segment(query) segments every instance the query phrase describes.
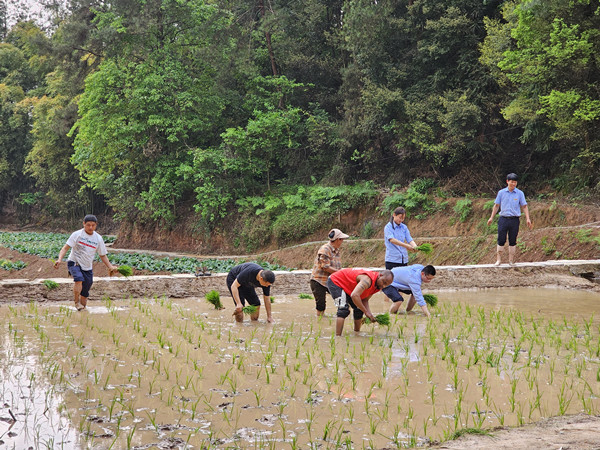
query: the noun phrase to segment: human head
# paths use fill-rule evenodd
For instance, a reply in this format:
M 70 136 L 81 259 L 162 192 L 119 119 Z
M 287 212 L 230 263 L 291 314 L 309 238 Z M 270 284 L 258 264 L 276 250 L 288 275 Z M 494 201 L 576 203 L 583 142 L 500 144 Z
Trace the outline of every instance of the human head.
M 93 215 L 89 214 L 84 217 L 83 221 L 83 225 L 85 233 L 89 235 L 92 235 L 96 229 L 97 225 L 97 219 L 95 215 Z
M 506 182 L 507 182 L 508 189 L 512 192 L 516 187 L 518 183 L 518 176 L 514 173 L 509 173 L 506 178 L 507 178 Z
M 405 218 L 406 212 L 405 208 L 401 207 L 397 207 L 394 211 L 393 214 L 392 219 L 396 225 L 399 225 L 403 222 Z
M 423 282 L 427 283 L 433 280 L 436 274 L 436 269 L 431 265 L 427 265 L 422 269 L 421 276 Z
M 383 289 L 388 286 L 393 282 L 393 273 L 389 270 L 385 270 L 381 272 L 380 272 L 378 277 L 376 281 L 376 285 L 379 290 Z
M 344 233 L 340 230 L 336 228 L 334 228 L 328 233 L 328 237 L 330 241 L 330 242 L 335 248 L 339 248 L 343 242 L 343 240 L 349 237 L 348 235 Z
M 269 286 L 275 282 L 275 274 L 270 270 L 264 269 L 259 272 L 258 277 L 259 275 L 259 281 L 261 285 L 266 287 Z

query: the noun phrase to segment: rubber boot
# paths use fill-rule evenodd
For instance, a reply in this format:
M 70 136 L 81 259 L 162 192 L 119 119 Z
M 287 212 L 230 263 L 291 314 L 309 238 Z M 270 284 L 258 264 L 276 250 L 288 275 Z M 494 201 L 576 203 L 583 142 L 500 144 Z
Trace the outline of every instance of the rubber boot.
M 515 261 L 516 250 L 516 246 L 509 246 L 509 265 L 514 265 Z
M 505 247 L 497 245 L 497 260 L 495 264 L 497 266 L 501 264 L 502 255 Z

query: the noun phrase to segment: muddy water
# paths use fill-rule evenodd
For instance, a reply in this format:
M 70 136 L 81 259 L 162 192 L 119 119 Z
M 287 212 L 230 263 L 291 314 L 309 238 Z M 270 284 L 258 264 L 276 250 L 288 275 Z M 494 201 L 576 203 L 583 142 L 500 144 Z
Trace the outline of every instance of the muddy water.
M 460 428 L 523 424 L 553 415 L 580 412 L 599 413 L 600 345 L 598 295 L 564 290 L 523 290 L 439 292 L 440 303 L 430 323 L 419 313 L 394 316 L 390 328 L 367 324 L 355 334 L 348 318 L 342 337 L 334 337 L 333 306 L 321 320 L 314 318 L 314 301 L 291 296 L 276 297 L 273 306 L 274 323 L 233 323 L 231 298 L 222 298 L 227 310 L 216 310 L 202 298 L 170 300 L 166 298 L 110 300 L 92 303 L 85 312 L 77 312 L 68 304 L 34 304 L 0 308 L 0 334 L 1 358 L 0 439 L 9 448 L 148 448 L 152 446 L 163 448 L 303 448 L 320 445 L 329 448 L 393 448 L 446 439 Z M 374 314 L 386 311 L 390 304 L 377 294 L 371 302 Z

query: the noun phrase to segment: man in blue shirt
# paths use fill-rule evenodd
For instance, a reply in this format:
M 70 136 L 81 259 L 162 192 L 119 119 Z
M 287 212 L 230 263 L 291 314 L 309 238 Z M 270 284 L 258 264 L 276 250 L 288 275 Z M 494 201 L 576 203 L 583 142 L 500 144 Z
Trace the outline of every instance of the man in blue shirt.
M 498 192 L 492 212 L 487 224 L 491 224 L 496 213 L 500 209 L 498 225 L 497 252 L 497 258 L 496 265 L 500 265 L 505 244 L 508 234 L 509 246 L 509 264 L 513 265 L 515 260 L 517 236 L 519 231 L 520 219 L 522 209 L 526 217 L 527 226 L 532 229 L 533 225 L 530 219 L 528 207 L 523 192 L 516 188 L 518 181 L 518 176 L 514 173 L 507 174 L 507 187 Z
M 416 303 L 420 306 L 424 314 L 429 318 L 430 314 L 422 293 L 421 287 L 422 283 L 428 283 L 432 281 L 436 274 L 435 268 L 431 265 L 424 266 L 419 264 L 415 264 L 407 267 L 398 267 L 391 269 L 393 276 L 393 283 L 381 291 L 392 300 L 393 304 L 390 308 L 390 313 L 397 314 L 403 300 L 401 293 L 403 293 L 411 296 L 406 308 L 406 312 L 411 311 Z
M 408 227 L 403 223 L 405 218 L 406 212 L 403 207 L 399 207 L 394 210 L 391 220 L 386 225 L 384 229 L 384 238 L 386 250 L 385 255 L 385 267 L 388 271 L 395 267 L 408 266 L 408 250 L 417 252 L 417 245 L 411 237 Z

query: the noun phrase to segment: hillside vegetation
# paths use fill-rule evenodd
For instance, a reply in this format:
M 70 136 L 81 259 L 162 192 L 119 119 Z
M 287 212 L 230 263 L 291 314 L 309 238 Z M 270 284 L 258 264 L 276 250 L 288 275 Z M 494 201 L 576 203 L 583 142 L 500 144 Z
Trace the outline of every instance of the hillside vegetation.
M 269 246 L 272 234 L 278 244 L 307 236 L 320 224 L 374 201 L 381 190 L 400 191 L 417 179 L 433 180 L 458 196 L 495 193 L 508 172 L 518 172 L 530 196 L 551 191 L 587 200 L 597 198 L 600 169 L 600 67 L 600 15 L 597 3 L 589 0 L 566 1 L 396 0 L 383 2 L 331 0 L 230 2 L 151 0 L 65 0 L 48 4 L 44 21 L 35 22 L 34 11 L 12 12 L 0 7 L 0 205 L 3 214 L 16 209 L 19 222 L 76 224 L 86 212 L 107 214 L 123 225 L 120 234 L 152 231 L 152 235 L 190 229 L 204 243 L 228 236 L 220 231 L 234 225 L 243 228 L 225 246 L 248 250 Z

